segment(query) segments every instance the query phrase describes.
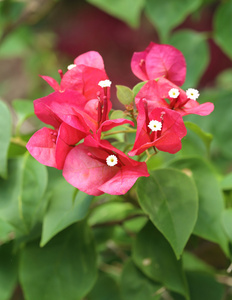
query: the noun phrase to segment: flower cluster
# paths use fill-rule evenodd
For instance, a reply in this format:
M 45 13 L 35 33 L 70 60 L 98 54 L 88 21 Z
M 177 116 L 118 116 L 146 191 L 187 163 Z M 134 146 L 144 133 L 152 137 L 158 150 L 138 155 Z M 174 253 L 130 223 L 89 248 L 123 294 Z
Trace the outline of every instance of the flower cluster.
M 71 184 L 77 188 L 91 195 L 99 195 L 106 193 L 117 195 L 126 193 L 141 176 L 149 176 L 145 162 L 140 162 L 132 159 L 112 145 L 109 141 L 102 139 L 103 133 L 117 126 L 128 124 L 134 126 L 133 122 L 127 119 L 120 119 L 110 120 L 109 115 L 112 105 L 110 98 L 110 89 L 111 83 L 105 71 L 103 59 L 98 52 L 90 51 L 79 56 L 74 60 L 74 64 L 69 65 L 65 74 L 59 69 L 61 80 L 60 84 L 49 76 L 41 76 L 55 91 L 48 96 L 34 100 L 34 108 L 36 116 L 43 122 L 51 126 L 52 128 L 45 127 L 35 132 L 27 144 L 27 148 L 33 157 L 43 164 L 63 170 L 63 176 Z M 181 149 L 181 140 L 187 133 L 181 116 L 192 113 L 203 115 L 208 115 L 213 109 L 213 103 L 207 103 L 200 105 L 196 100 L 200 94 L 197 90 L 190 88 L 186 92 L 177 86 L 182 85 L 185 79 L 186 69 L 185 59 L 180 51 L 169 45 L 160 45 L 151 43 L 144 52 L 134 53 L 131 64 L 132 71 L 139 78 L 146 82 L 135 98 L 137 121 L 137 129 L 135 141 L 133 148 L 128 154 L 132 156 L 141 154 L 150 147 L 171 153 L 175 153 Z

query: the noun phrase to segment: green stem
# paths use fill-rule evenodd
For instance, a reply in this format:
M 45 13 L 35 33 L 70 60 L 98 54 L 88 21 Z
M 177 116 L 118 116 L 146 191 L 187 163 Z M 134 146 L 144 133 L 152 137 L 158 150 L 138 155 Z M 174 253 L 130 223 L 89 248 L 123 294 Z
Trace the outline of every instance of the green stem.
M 23 147 L 27 147 L 26 146 L 27 143 L 19 137 L 11 137 L 10 142 Z
M 120 133 L 126 133 L 135 132 L 138 130 L 136 129 L 130 129 L 126 130 L 121 130 L 109 133 L 105 133 L 104 132 L 103 137 L 112 135 Z

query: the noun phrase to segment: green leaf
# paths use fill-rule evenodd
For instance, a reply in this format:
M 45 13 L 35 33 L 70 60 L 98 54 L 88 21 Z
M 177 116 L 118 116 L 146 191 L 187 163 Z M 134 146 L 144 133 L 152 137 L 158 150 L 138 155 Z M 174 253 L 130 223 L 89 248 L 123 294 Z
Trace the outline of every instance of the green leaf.
M 0 248 L 0 299 L 3 300 L 7 300 L 11 299 L 11 296 L 15 287 L 17 280 L 17 258 L 14 254 L 13 256 L 12 243 L 7 243 L 9 244 L 1 245 Z
M 159 231 L 149 222 L 138 234 L 134 244 L 132 256 L 135 263 L 143 273 L 151 279 L 164 285 L 168 289 L 175 292 L 179 293 L 189 299 L 188 295 L 188 291 L 185 278 L 183 273 L 181 260 L 177 260 L 173 251 L 171 247 L 167 241 Z
M 7 106 L 4 102 L 0 101 L 0 150 L 1 148 L 0 155 L 0 176 L 6 179 L 7 177 L 7 157 L 8 149 L 10 144 L 12 120 L 11 119 L 11 115 L 9 110 Z
M 178 259 L 179 258 L 194 228 L 197 219 L 198 205 L 197 189 L 192 179 L 182 172 L 172 169 L 160 169 L 152 172 L 149 178 L 141 178 L 137 185 L 137 191 L 140 204 L 143 210 L 147 213 L 154 224 L 162 233 L 170 243 Z
M 165 42 L 171 30 L 176 26 L 183 22 L 186 17 L 197 9 L 201 3 L 201 0 L 167 0 L 163 1 L 155 0 L 147 0 L 145 10 L 147 16 L 158 31 L 160 37 L 162 42 Z
M 222 217 L 222 221 L 224 229 L 231 243 L 232 243 L 232 208 L 228 209 L 224 211 L 223 210 Z
M 232 17 L 231 19 L 232 11 L 232 0 L 229 0 L 224 3 L 221 3 L 216 12 L 214 15 L 214 21 L 213 19 L 214 29 L 214 39 L 216 42 L 227 55 L 232 59 L 232 37 L 231 33 L 232 29 Z
M 90 4 L 94 5 L 101 9 L 107 13 L 127 23 L 129 26 L 134 27 L 138 27 L 140 22 L 140 15 L 145 3 L 145 0 L 116 0 L 118 1 L 112 0 L 87 0 Z
M 206 40 L 206 36 L 204 34 L 195 32 L 190 30 L 179 30 L 172 35 L 169 41 L 169 43 L 181 51 L 186 59 L 187 69 L 186 79 L 183 88 L 196 87 L 198 84 L 200 79 L 207 67 L 210 59 L 210 55 L 208 45 Z
M 221 190 L 220 189 L 219 184 L 214 173 L 209 164 L 204 161 L 203 159 L 194 157 L 196 158 L 185 158 L 173 161 L 169 166 L 177 168 L 181 170 L 193 178 L 197 187 L 199 199 L 199 206 L 198 217 L 196 225 L 194 229 L 194 233 L 199 236 L 206 239 L 219 244 L 226 254 L 228 255 L 228 241 L 226 236 L 224 232 L 221 220 L 221 215 L 224 210 L 224 202 Z
M 68 228 L 60 233 L 55 237 L 44 247 L 40 248 L 38 242 L 29 243 L 22 251 L 20 260 L 19 275 L 20 280 L 26 299 L 31 300 L 62 300 L 66 299 L 73 300 L 81 300 L 87 294 L 94 284 L 96 277 L 96 258 L 95 249 L 91 233 L 85 222 L 80 222 Z
M 117 93 L 117 97 L 120 102 L 124 105 L 128 105 L 132 103 L 134 99 L 134 94 L 132 90 L 126 86 L 120 85 L 116 85 L 117 92 L 115 93 Z
M 232 190 L 232 173 L 229 173 L 229 175 L 228 173 L 220 183 L 221 188 L 224 190 Z
M 119 288 L 116 282 L 109 276 L 102 273 L 100 273 L 97 281 L 93 288 L 87 297 L 87 300 L 121 300 L 121 298 Z
M 126 116 L 125 113 L 121 110 L 115 110 L 111 113 L 110 118 L 111 120 L 120 118 L 124 118 L 124 120 Z
M 46 212 L 44 217 L 43 224 L 42 236 L 40 244 L 42 247 L 53 237 L 58 233 L 70 225 L 85 218 L 88 212 L 89 207 L 93 197 L 84 193 L 85 192 L 78 191 L 73 202 L 73 193 L 77 190 L 63 179 L 55 188 L 52 192 L 48 208 Z
M 160 299 L 160 295 L 158 292 L 159 289 L 162 288 L 162 285 L 155 283 L 147 277 L 134 265 L 133 261 L 129 260 L 125 265 L 122 272 L 121 281 L 121 287 L 123 300 L 158 300 Z
M 12 105 L 17 114 L 18 120 L 17 129 L 19 130 L 24 121 L 30 117 L 34 115 L 34 108 L 33 103 L 32 101 L 24 100 L 18 99 L 20 100 L 14 100 L 12 103 Z
M 13 232 L 14 228 L 9 224 L 5 221 L 1 219 L 0 220 L 0 245 L 1 245 L 6 242 L 14 238 L 15 236 Z
M 187 128 L 188 128 L 197 134 L 202 140 L 203 141 L 208 152 L 209 154 L 210 147 L 213 137 L 213 135 L 209 133 L 204 132 L 197 124 L 187 121 L 184 122 Z
M 9 161 L 9 175 L 8 180 L 0 180 L 0 187 L 1 191 L 0 198 L 0 218 L 11 224 L 16 231 L 20 231 L 27 234 L 34 225 L 40 216 L 40 210 L 43 206 L 45 200 L 43 196 L 47 185 L 47 174 L 46 167 L 38 162 L 27 153 L 24 157 L 13 159 Z
M 132 90 L 134 94 L 134 96 L 136 96 L 140 90 L 146 83 L 146 81 L 144 82 L 140 82 L 134 86 Z

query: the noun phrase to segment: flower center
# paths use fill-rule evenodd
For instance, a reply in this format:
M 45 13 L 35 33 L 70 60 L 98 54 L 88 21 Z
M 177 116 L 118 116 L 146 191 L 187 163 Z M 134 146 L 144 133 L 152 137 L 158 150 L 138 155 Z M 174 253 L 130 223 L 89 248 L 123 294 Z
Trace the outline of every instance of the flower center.
M 153 131 L 158 131 L 162 129 L 162 123 L 156 120 L 151 120 L 149 123 L 148 127 Z
M 186 90 L 186 94 L 188 98 L 192 100 L 196 100 L 199 96 L 200 94 L 198 90 L 192 88 L 188 88 L 190 89 Z
M 70 70 L 74 68 L 75 67 L 77 66 L 74 64 L 69 64 L 71 65 L 67 66 L 67 69 Z
M 177 98 L 178 97 L 180 93 L 178 89 L 174 88 L 172 88 L 168 93 L 169 97 L 172 98 Z
M 98 83 L 99 86 L 103 88 L 106 87 L 110 87 L 112 83 L 110 80 L 106 79 L 107 80 L 103 80 Z
M 116 156 L 114 155 L 109 155 L 106 159 L 106 161 L 107 165 L 113 167 L 111 166 L 115 166 L 118 162 L 118 160 Z

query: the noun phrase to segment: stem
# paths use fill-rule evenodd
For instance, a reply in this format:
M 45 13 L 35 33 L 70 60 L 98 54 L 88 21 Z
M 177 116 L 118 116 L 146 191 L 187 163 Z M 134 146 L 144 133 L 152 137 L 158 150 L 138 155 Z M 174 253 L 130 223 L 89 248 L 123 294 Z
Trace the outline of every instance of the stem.
M 110 133 L 105 133 L 104 132 L 103 137 L 106 136 L 107 136 L 119 133 L 125 133 L 136 132 L 136 129 L 130 129 L 126 130 L 121 130 Z
M 27 142 L 26 142 L 19 137 L 11 137 L 10 142 L 23 147 L 26 147 Z

